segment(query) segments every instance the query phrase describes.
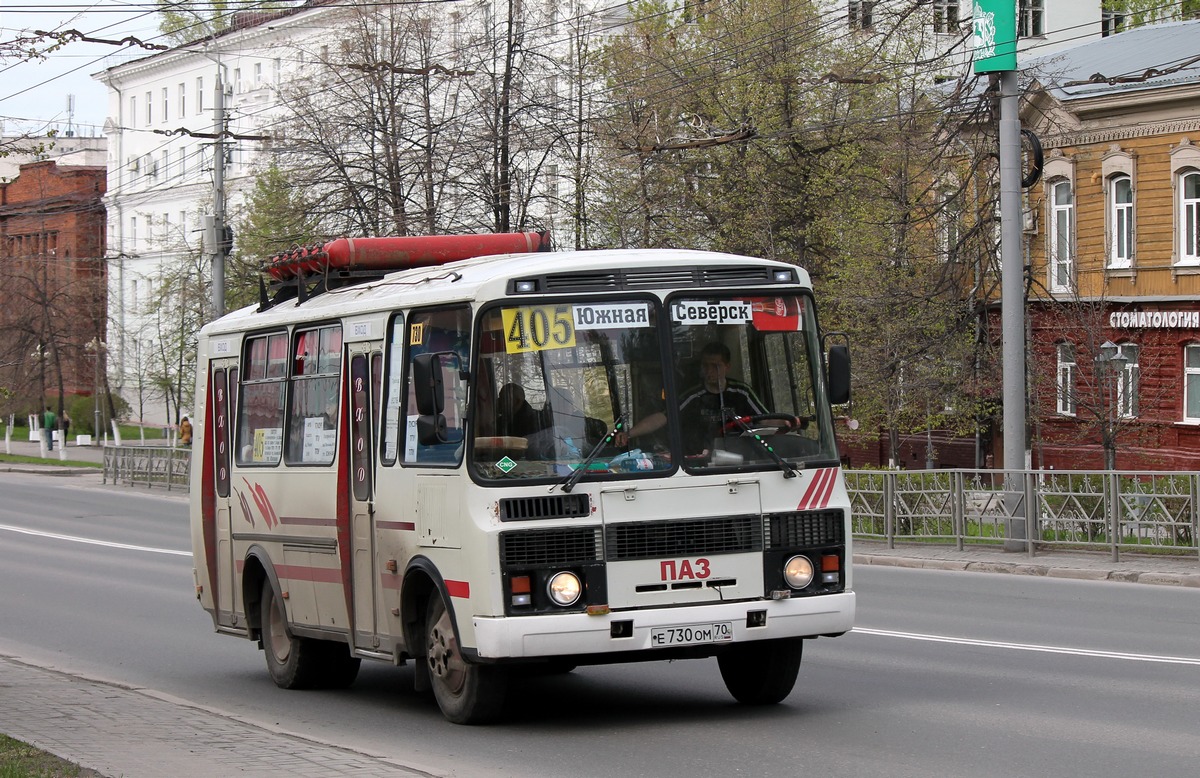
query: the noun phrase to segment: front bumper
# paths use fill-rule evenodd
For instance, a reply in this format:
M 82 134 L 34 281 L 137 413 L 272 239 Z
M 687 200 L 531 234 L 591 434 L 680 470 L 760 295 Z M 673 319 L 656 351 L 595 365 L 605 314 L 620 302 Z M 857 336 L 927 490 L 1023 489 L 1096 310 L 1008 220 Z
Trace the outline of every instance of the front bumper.
M 659 627 L 692 625 L 727 621 L 733 624 L 733 643 L 777 638 L 808 637 L 843 633 L 852 629 L 855 613 L 855 592 L 850 592 L 782 600 L 762 600 L 616 612 L 593 617 L 582 613 L 513 617 L 473 617 L 477 656 L 482 659 L 511 659 L 575 655 L 614 654 L 652 650 L 651 630 Z M 613 637 L 613 622 L 633 622 L 629 637 Z M 765 610 L 766 618 L 763 626 L 747 627 L 748 613 Z

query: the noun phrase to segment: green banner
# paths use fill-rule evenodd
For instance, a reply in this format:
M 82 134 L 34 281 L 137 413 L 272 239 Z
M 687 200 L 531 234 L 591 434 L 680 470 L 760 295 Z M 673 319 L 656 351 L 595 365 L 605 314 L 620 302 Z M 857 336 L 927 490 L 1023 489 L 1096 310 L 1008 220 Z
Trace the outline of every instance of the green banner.
M 1016 0 L 974 0 L 973 29 L 974 73 L 979 74 L 1016 69 Z

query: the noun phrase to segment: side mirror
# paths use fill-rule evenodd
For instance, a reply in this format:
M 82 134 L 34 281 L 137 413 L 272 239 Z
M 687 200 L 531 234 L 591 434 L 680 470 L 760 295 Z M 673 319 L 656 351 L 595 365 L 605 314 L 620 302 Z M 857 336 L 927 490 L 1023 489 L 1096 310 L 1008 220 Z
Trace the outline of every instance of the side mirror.
M 431 416 L 443 413 L 445 401 L 443 372 L 441 354 L 435 353 L 417 355 L 413 361 L 413 385 L 418 414 L 422 416 Z
M 848 345 L 831 345 L 828 351 L 827 360 L 827 380 L 830 402 L 834 405 L 844 404 L 850 401 L 850 358 Z
M 417 436 L 419 444 L 426 446 L 449 442 L 447 419 L 444 414 L 438 413 L 429 415 L 420 415 L 417 419 Z

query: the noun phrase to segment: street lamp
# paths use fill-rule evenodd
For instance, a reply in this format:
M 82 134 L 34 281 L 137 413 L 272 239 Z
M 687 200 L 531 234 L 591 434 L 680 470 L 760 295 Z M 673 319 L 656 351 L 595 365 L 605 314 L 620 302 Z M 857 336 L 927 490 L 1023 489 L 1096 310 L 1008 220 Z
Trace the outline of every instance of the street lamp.
M 1105 457 L 1105 469 L 1116 470 L 1115 449 L 1115 442 L 1117 418 L 1121 415 L 1121 410 L 1118 406 L 1122 396 L 1119 388 L 1129 357 L 1124 354 L 1121 346 L 1110 341 L 1105 341 L 1100 347 L 1100 352 L 1096 359 L 1097 377 L 1102 383 L 1101 389 L 1105 405 L 1103 423 L 1102 441 Z
M 100 439 L 101 417 L 100 398 L 102 389 L 100 379 L 100 364 L 102 356 L 107 346 L 105 342 L 100 340 L 97 335 L 84 346 L 87 351 L 94 353 L 94 421 L 93 432 L 94 440 L 93 445 L 98 445 Z

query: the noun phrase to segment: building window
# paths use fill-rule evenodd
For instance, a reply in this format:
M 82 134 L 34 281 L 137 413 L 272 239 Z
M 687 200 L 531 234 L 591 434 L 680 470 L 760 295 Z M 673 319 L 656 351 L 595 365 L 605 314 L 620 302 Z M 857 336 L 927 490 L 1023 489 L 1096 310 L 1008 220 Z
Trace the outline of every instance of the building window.
M 947 189 L 940 192 L 941 210 L 938 221 L 938 251 L 940 260 L 949 262 L 957 260 L 960 238 L 960 221 L 962 217 L 962 204 L 955 190 Z
M 1076 412 L 1076 390 L 1075 383 L 1076 373 L 1075 350 L 1074 345 L 1067 343 L 1059 343 L 1057 347 L 1056 393 L 1057 397 L 1057 412 L 1061 415 L 1074 416 Z
M 136 96 L 131 96 L 129 99 L 129 126 L 135 126 L 137 114 L 137 103 Z
M 1138 414 L 1139 368 L 1138 358 L 1139 354 L 1139 346 L 1131 343 L 1118 344 L 1118 351 L 1117 356 L 1122 366 L 1121 371 L 1117 377 L 1116 396 L 1117 412 L 1121 418 L 1135 418 Z
M 1069 181 L 1061 180 L 1050 184 L 1050 229 L 1049 284 L 1051 292 L 1068 292 L 1072 289 L 1073 259 L 1073 232 L 1074 210 L 1072 187 Z
M 145 126 L 150 126 L 152 123 L 152 113 L 153 115 L 152 107 L 153 97 L 151 92 L 147 92 L 145 95 Z
M 1200 345 L 1187 345 L 1184 350 L 1185 372 L 1184 422 L 1200 423 Z
M 950 34 L 959 32 L 960 16 L 959 18 L 960 7 L 959 0 L 933 0 L 933 31 L 937 33 Z
M 178 102 L 177 111 L 178 115 L 181 119 L 186 116 L 186 83 L 178 83 Z
M 868 30 L 873 28 L 873 8 L 875 3 L 871 0 L 849 0 L 848 13 L 849 27 L 853 30 Z
M 252 86 L 255 89 L 259 89 L 264 85 L 263 80 L 263 68 L 262 63 L 255 63 L 253 66 L 253 70 L 254 82 Z
M 1109 37 L 1115 35 L 1124 30 L 1126 15 L 1118 10 L 1102 10 L 1102 37 Z
M 1017 34 L 1019 38 L 1044 37 L 1045 33 L 1044 12 L 1044 0 L 1019 0 L 1018 9 L 1018 25 Z
M 1110 231 L 1109 268 L 1128 268 L 1132 266 L 1134 251 L 1134 215 L 1132 178 L 1126 174 L 1111 177 L 1108 188 L 1109 206 L 1108 214 Z
M 1200 171 L 1191 170 L 1184 173 L 1179 177 L 1180 199 L 1178 230 L 1181 242 L 1178 263 L 1191 265 L 1200 264 Z
M 130 217 L 129 224 L 129 244 L 131 253 L 136 253 L 137 249 L 137 217 Z
M 196 114 L 198 115 L 203 113 L 204 109 L 204 81 L 203 77 L 198 77 L 196 80 Z
M 164 87 L 161 90 L 162 116 L 160 121 L 167 122 L 169 118 L 169 93 L 168 88 Z

